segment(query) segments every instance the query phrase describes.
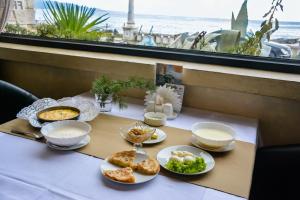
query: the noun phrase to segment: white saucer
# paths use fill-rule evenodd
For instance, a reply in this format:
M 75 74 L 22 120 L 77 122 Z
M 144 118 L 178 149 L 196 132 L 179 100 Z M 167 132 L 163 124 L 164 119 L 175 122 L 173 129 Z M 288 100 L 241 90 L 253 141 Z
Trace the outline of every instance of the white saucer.
M 78 149 L 83 147 L 87 145 L 87 143 L 88 145 L 91 139 L 89 135 L 87 135 L 84 139 L 77 144 L 75 145 L 64 147 L 65 146 L 60 146 L 53 144 L 49 142 L 46 142 L 46 143 L 48 146 L 49 147 L 53 149 L 58 150 L 66 151 Z
M 144 142 L 142 143 L 145 144 L 154 144 L 159 143 L 163 141 L 167 138 L 167 134 L 163 131 L 160 129 L 156 129 L 156 132 L 154 133 L 157 133 L 158 137 L 157 139 L 151 139 L 151 138 L 147 140 Z
M 235 147 L 235 141 L 232 142 L 228 145 L 223 147 L 217 148 L 212 148 L 205 146 L 202 145 L 196 142 L 196 138 L 195 140 L 194 137 L 192 137 L 191 142 L 193 145 L 201 149 L 212 152 L 225 152 L 233 150 Z

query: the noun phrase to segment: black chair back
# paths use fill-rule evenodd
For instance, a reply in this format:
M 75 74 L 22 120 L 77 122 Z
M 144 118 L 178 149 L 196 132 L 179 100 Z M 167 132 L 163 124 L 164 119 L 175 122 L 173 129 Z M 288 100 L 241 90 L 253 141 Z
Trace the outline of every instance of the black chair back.
M 287 146 L 264 147 L 257 150 L 256 158 L 253 177 L 250 198 L 250 200 L 291 200 L 300 199 L 300 189 L 299 185 L 300 179 L 300 145 L 285 145 Z
M 16 116 L 16 115 L 22 108 L 27 106 L 31 104 L 38 99 L 37 97 L 26 91 L 14 85 L 4 81 L 0 80 L 0 124 L 4 123 L 17 117 Z

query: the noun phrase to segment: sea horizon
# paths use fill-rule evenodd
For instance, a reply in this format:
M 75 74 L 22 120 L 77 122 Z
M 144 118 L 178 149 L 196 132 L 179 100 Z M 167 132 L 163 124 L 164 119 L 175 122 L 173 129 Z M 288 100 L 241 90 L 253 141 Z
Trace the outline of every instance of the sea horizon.
M 152 33 L 165 34 L 169 34 L 173 35 L 182 33 L 189 32 L 190 34 L 203 31 L 210 32 L 221 30 L 230 30 L 231 26 L 231 19 L 221 18 L 192 17 L 182 16 L 154 15 L 142 14 L 135 14 L 135 20 L 138 31 L 142 26 L 142 32 L 148 33 L 153 25 L 153 29 Z M 96 9 L 95 16 L 99 16 L 105 13 L 109 13 L 109 19 L 100 27 L 112 30 L 116 30 L 120 33 L 124 32 L 122 28 L 127 20 L 127 13 L 118 11 L 107 11 L 99 9 Z M 291 39 L 296 38 L 300 38 L 300 22 L 292 21 L 279 21 L 280 28 L 272 35 L 272 39 L 284 38 Z M 248 26 L 248 30 L 253 32 L 258 31 L 263 20 L 249 20 Z M 43 13 L 42 9 L 36 9 L 36 20 L 39 22 L 44 20 Z

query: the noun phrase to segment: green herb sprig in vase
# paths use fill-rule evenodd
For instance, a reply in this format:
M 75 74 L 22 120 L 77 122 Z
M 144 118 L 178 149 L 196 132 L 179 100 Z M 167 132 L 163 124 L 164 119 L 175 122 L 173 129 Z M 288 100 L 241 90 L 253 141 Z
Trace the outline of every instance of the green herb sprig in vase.
M 127 105 L 125 101 L 125 97 L 120 94 L 128 89 L 135 88 L 149 90 L 154 90 L 155 88 L 153 81 L 147 80 L 143 78 L 137 77 L 132 77 L 127 80 L 113 80 L 108 77 L 104 75 L 94 81 L 92 85 L 92 92 L 95 96 L 96 100 L 99 104 L 100 108 L 100 112 L 110 112 L 112 108 L 112 103 L 114 103 L 118 104 L 120 110 L 121 109 L 127 108 Z

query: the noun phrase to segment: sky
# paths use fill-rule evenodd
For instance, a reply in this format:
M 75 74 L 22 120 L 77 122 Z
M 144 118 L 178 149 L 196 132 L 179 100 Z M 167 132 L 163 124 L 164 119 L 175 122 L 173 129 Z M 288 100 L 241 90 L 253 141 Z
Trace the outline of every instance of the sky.
M 231 18 L 231 14 L 232 10 L 237 16 L 237 14 L 244 0 L 135 0 L 135 13 L 140 14 L 166 15 L 171 16 L 184 16 L 197 17 L 220 18 Z M 57 0 L 63 2 L 75 3 L 92 7 L 94 7 L 106 10 L 127 12 L 128 6 L 128 0 Z M 277 18 L 282 21 L 296 21 L 300 22 L 300 0 L 283 0 L 284 8 L 284 12 L 278 12 L 276 15 Z M 272 0 L 248 0 L 248 9 L 249 19 L 256 20 L 261 20 L 263 15 L 268 11 L 271 5 Z

